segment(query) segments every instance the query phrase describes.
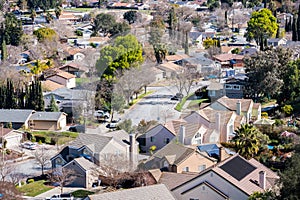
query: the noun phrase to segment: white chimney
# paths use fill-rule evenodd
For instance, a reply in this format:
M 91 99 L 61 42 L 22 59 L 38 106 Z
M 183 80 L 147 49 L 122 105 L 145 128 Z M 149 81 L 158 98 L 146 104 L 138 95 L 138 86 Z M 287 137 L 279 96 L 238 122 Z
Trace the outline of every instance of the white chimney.
M 221 114 L 220 113 L 216 113 L 215 119 L 216 117 L 215 122 L 215 128 L 220 134 L 221 128 Z
M 137 146 L 136 141 L 135 134 L 131 133 L 130 135 L 129 133 L 129 141 L 130 139 L 129 143 L 130 141 L 129 154 L 130 161 L 133 165 L 134 164 L 137 162 Z
M 237 106 L 236 111 L 237 115 L 241 115 L 241 102 L 242 101 L 238 100 L 236 106 Z
M 185 135 L 185 127 L 182 125 L 180 125 L 179 138 L 179 142 L 184 145 Z
M 266 172 L 264 171 L 260 171 L 259 174 L 259 186 L 263 189 L 265 190 L 266 188 Z

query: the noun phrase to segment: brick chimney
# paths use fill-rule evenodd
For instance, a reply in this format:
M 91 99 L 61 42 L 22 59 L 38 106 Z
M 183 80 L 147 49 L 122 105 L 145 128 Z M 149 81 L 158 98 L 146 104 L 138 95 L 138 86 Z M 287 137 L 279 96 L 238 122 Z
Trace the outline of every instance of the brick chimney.
M 179 138 L 179 142 L 184 145 L 185 137 L 185 127 L 182 125 L 180 125 Z
M 265 190 L 266 188 L 266 172 L 264 171 L 260 171 L 259 174 L 259 186 L 263 189 Z
M 216 113 L 215 118 L 216 118 L 215 121 L 215 127 L 216 125 L 215 129 L 220 133 L 221 129 L 221 114 L 220 113 Z
M 241 108 L 241 102 L 239 99 L 236 104 L 237 107 L 236 110 L 237 115 L 241 115 L 241 111 L 242 113 Z
M 137 162 L 137 145 L 136 141 L 135 134 L 131 133 L 132 134 L 129 134 L 130 145 L 129 150 L 129 155 L 130 161 L 133 165 L 134 167 Z
M 222 146 L 220 146 L 219 149 L 219 162 L 223 161 L 226 157 L 226 152 L 224 147 Z

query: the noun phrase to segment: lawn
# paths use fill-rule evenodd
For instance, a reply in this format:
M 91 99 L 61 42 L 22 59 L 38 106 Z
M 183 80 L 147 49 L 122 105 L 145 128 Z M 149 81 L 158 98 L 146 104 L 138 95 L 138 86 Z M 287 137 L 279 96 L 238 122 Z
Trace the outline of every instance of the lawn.
M 182 108 L 186 102 L 188 98 L 189 99 L 192 95 L 193 97 L 194 93 L 192 93 L 187 96 L 183 97 L 181 101 L 176 105 L 175 110 L 179 111 L 179 113 L 182 109 Z
M 56 144 L 56 141 L 58 141 L 58 144 L 61 145 L 69 142 L 75 139 L 78 135 L 78 133 L 74 132 L 62 132 L 44 131 L 35 131 L 37 132 L 32 132 L 32 134 L 35 138 L 36 142 L 40 142 L 39 141 L 43 143 L 52 144 L 52 145 Z
M 130 101 L 130 106 L 126 108 L 128 108 L 132 106 L 138 102 L 143 98 L 146 96 L 147 96 L 153 93 L 154 91 L 151 90 L 147 92 L 139 95 L 137 99 L 133 99 L 131 103 Z
M 30 196 L 33 197 L 43 193 L 49 190 L 53 189 L 53 187 L 51 186 L 47 186 L 43 184 L 47 181 L 43 180 L 41 180 L 39 181 L 34 182 L 21 186 L 22 187 L 17 187 L 18 190 L 26 196 Z
M 89 83 L 94 82 L 100 79 L 95 77 L 93 78 L 89 78 L 91 77 L 87 78 L 77 78 L 75 79 L 77 87 L 78 86 L 79 86 L 85 83 Z
M 93 192 L 85 190 L 77 190 L 73 192 L 72 191 L 72 195 L 77 198 L 84 198 L 88 196 L 89 195 L 91 195 L 95 193 L 96 192 Z
M 64 9 L 64 11 L 79 12 L 90 12 L 95 8 L 68 8 Z

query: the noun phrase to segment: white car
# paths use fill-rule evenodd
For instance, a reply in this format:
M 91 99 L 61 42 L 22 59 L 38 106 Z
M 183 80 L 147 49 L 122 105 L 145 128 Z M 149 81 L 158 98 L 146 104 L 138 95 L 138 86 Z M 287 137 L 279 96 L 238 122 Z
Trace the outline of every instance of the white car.
M 27 149 L 34 150 L 37 148 L 37 144 L 36 143 L 28 142 L 24 142 L 26 143 L 22 143 L 21 146 L 22 147 Z
M 109 119 L 110 118 L 110 114 L 107 112 L 105 112 L 101 110 L 96 110 L 98 111 L 95 111 L 94 115 L 96 118 L 100 118 Z

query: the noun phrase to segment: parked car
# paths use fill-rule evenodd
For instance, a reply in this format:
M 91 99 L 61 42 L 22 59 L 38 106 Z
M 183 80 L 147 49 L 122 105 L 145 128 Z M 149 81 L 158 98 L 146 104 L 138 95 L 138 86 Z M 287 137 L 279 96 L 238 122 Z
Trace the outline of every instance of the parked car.
M 94 114 L 94 115 L 97 119 L 100 118 L 109 119 L 110 118 L 110 114 L 109 113 L 102 110 L 96 110 Z
M 25 142 L 21 144 L 21 147 L 24 148 L 32 150 L 35 150 L 37 148 L 37 144 L 35 143 L 29 142 Z
M 69 129 L 69 131 L 74 132 L 85 133 L 85 126 L 83 125 L 73 125 L 75 126 L 70 126 Z
M 179 98 L 177 96 L 173 96 L 172 98 L 171 96 L 171 100 L 179 101 Z
M 112 128 L 110 129 L 116 128 L 118 123 L 120 120 L 121 119 L 116 119 L 112 120 L 108 125 L 107 123 L 107 128 Z

